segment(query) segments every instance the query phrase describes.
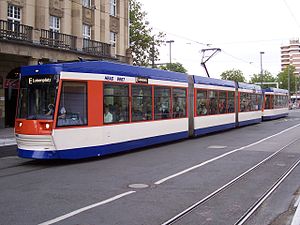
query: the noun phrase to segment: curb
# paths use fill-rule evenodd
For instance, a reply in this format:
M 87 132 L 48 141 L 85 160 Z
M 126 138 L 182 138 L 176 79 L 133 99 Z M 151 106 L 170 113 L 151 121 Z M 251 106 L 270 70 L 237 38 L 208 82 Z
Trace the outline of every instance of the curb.
M 291 225 L 300 225 L 300 196 L 299 196 L 297 201 L 296 201 L 295 205 L 297 208 L 292 221 Z
M 3 139 L 0 139 L 0 147 L 2 146 L 6 146 L 15 145 L 18 143 L 16 143 L 16 139 L 14 138 L 7 138 Z

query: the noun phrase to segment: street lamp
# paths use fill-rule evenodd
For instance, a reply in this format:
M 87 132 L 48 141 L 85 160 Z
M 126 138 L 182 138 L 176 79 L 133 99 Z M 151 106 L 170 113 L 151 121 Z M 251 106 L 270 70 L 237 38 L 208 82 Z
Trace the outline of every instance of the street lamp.
M 262 55 L 266 52 L 260 52 L 260 65 L 261 69 L 260 73 L 261 79 L 261 87 L 263 83 L 263 72 L 262 59 Z
M 174 44 L 174 40 L 169 40 L 165 42 L 168 43 L 169 43 L 169 55 L 170 57 L 169 62 L 171 65 L 172 60 L 171 57 L 171 46 L 173 42 Z

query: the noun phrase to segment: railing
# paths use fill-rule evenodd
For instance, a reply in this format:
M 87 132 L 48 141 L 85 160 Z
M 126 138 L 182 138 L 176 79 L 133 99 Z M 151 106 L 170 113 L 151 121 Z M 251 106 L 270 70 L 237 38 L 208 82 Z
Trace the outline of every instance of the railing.
M 76 50 L 76 39 L 78 39 L 74 36 L 56 32 L 51 31 L 47 30 L 41 29 L 40 44 L 42 45 L 59 48 L 63 49 Z
M 96 41 L 87 39 L 83 39 L 83 52 L 84 52 L 95 55 L 107 57 L 111 57 L 111 45 L 109 44 Z
M 20 24 L 9 21 L 0 20 L 0 39 L 19 40 L 23 41 L 32 42 L 32 32 L 33 28 L 30 26 Z
M 43 29 L 40 29 L 40 45 L 69 50 L 78 51 L 77 46 L 77 37 L 75 36 L 65 34 Z M 33 41 L 33 27 L 25 25 L 20 24 L 15 22 L 0 20 L 0 39 L 9 40 L 18 40 L 27 42 L 32 43 Z M 111 58 L 111 45 L 109 44 L 87 39 L 83 39 L 83 46 L 82 51 L 89 54 L 96 56 L 102 57 L 106 57 Z M 37 44 L 36 41 L 33 43 Z

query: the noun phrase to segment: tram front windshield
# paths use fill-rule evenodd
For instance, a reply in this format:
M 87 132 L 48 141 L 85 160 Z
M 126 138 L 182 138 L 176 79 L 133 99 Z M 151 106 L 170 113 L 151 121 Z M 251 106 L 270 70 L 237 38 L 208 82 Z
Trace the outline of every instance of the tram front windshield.
M 17 114 L 17 118 L 21 119 L 38 120 L 52 120 L 54 115 L 55 103 L 56 96 L 58 87 L 59 75 L 44 75 L 42 76 L 26 76 L 21 78 L 19 98 Z

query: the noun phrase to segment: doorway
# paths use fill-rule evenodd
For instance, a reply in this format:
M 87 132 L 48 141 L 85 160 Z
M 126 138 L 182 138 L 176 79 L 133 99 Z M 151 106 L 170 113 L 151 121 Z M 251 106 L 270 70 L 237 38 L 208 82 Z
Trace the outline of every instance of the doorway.
M 5 127 L 14 127 L 15 123 L 16 110 L 19 86 L 19 82 L 20 68 L 18 67 L 9 72 L 7 76 L 4 84 L 5 92 Z

